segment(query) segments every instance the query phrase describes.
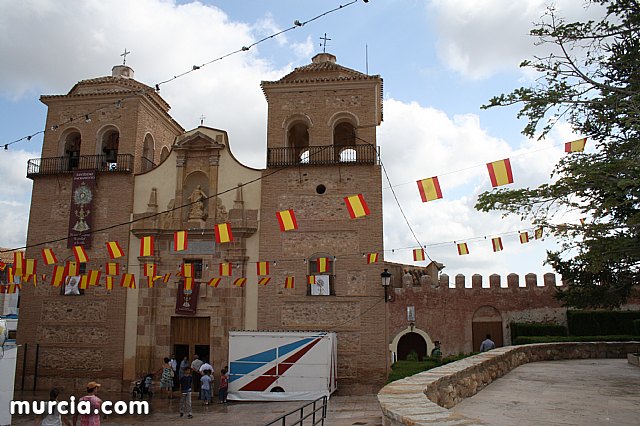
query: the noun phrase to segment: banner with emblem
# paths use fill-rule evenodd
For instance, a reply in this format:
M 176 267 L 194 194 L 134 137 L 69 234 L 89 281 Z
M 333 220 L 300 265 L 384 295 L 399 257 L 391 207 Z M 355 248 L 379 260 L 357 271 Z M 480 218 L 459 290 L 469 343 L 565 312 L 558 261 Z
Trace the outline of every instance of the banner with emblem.
M 91 248 L 93 225 L 93 200 L 96 194 L 96 170 L 76 170 L 73 175 L 69 223 L 67 244 L 67 248 L 71 248 L 75 246 L 83 246 L 88 249 Z

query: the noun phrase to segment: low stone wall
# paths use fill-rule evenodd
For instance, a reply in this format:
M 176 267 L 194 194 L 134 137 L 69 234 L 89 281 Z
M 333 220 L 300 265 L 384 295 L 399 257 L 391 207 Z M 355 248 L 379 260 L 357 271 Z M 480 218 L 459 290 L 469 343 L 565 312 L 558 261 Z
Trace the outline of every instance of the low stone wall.
M 549 343 L 502 347 L 396 381 L 384 387 L 377 395 L 383 415 L 384 426 L 445 424 L 450 425 L 483 425 L 483 422 L 454 413 L 447 410 L 466 398 L 472 396 L 493 381 L 520 365 L 531 362 L 542 361 L 596 358 L 626 358 L 627 354 L 636 350 L 640 342 L 583 342 L 579 343 Z

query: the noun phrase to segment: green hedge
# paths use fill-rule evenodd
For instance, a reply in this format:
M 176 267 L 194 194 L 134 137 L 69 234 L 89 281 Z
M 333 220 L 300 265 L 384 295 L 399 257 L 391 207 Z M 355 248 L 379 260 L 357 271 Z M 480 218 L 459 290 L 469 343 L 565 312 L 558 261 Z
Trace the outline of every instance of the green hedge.
M 640 319 L 637 319 L 633 321 L 634 330 L 634 334 L 636 335 L 640 335 Z
M 605 336 L 571 336 L 567 337 L 561 336 L 521 336 L 515 339 L 513 343 L 515 345 L 538 343 L 569 342 L 589 342 L 612 341 L 618 341 L 622 342 L 627 341 L 636 341 L 640 340 L 638 336 L 628 335 L 607 335 Z
M 511 336 L 511 340 L 514 341 L 521 336 L 567 336 L 567 330 L 565 326 L 555 324 L 537 323 L 514 323 L 516 322 L 510 324 Z
M 418 373 L 446 364 L 477 354 L 477 352 L 475 353 L 452 355 L 441 358 L 435 358 L 427 357 L 422 361 L 400 360 L 393 364 L 387 380 L 387 383 L 417 374 Z
M 635 333 L 634 326 L 634 320 L 640 319 L 640 311 L 567 311 L 568 326 L 570 335 L 579 336 L 595 336 L 618 335 L 632 335 Z

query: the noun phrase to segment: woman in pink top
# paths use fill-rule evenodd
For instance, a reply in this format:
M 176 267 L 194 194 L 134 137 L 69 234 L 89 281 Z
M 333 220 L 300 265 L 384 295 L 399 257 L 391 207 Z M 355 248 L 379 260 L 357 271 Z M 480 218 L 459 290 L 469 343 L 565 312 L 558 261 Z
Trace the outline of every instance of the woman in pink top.
M 101 385 L 93 381 L 87 384 L 87 395 L 80 398 L 78 404 L 82 401 L 89 401 L 91 410 L 89 414 L 80 414 L 76 413 L 73 418 L 73 425 L 76 426 L 78 418 L 80 416 L 80 426 L 100 426 L 101 422 L 101 413 L 100 409 L 102 404 L 102 400 L 96 396 L 97 392 Z

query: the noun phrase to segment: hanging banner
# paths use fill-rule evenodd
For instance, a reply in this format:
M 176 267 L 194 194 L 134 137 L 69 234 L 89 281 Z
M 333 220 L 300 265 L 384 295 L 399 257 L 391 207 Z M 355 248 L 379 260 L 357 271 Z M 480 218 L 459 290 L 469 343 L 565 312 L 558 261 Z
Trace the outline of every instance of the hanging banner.
M 75 246 L 83 246 L 87 249 L 91 247 L 92 238 L 93 212 L 92 206 L 96 191 L 96 174 L 95 170 L 79 170 L 74 172 L 73 177 L 71 196 L 69 224 L 67 247 L 71 248 Z
M 198 297 L 200 282 L 193 282 L 191 290 L 186 290 L 185 287 L 184 280 L 182 280 L 179 285 L 177 293 L 176 307 L 175 312 L 176 314 L 181 315 L 195 316 L 197 308 Z

